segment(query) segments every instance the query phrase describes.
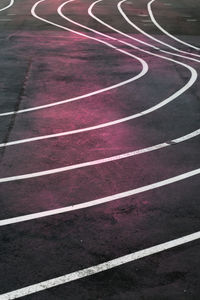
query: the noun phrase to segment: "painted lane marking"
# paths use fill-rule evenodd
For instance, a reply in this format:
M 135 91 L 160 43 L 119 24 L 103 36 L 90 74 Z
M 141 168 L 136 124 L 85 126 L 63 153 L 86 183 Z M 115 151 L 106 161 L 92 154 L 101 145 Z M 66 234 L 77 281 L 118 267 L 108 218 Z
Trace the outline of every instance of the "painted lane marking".
M 9 4 L 6 6 L 2 8 L 0 8 L 0 11 L 3 11 L 9 8 L 14 4 L 14 0 L 11 0 Z
M 114 201 L 131 196 L 155 189 L 160 188 L 167 185 L 184 180 L 186 179 L 200 174 L 200 168 L 182 174 L 177 176 L 173 177 L 151 184 L 123 192 L 112 195 L 97 199 L 86 202 L 81 203 L 60 208 L 56 209 L 48 210 L 41 212 L 24 215 L 16 217 L 12 217 L 7 219 L 0 220 L 0 226 L 4 226 L 37 219 L 65 213 L 69 212 L 83 209 L 107 203 Z
M 15 114 L 19 114 L 48 108 L 78 100 L 86 98 L 120 87 L 136 80 L 137 80 L 142 77 L 147 73 L 148 69 L 148 64 L 142 59 L 126 51 L 120 49 L 107 42 L 76 31 L 72 30 L 71 29 L 47 20 L 36 15 L 35 10 L 36 8 L 40 3 L 45 1 L 46 0 L 42 0 L 38 2 L 32 7 L 32 8 L 31 12 L 34 17 L 40 20 L 49 24 L 70 32 L 74 33 L 83 37 L 88 38 L 101 43 L 117 51 L 133 58 L 140 62 L 142 66 L 142 71 L 137 75 L 127 80 L 123 81 L 119 83 L 99 90 L 92 92 L 79 96 L 68 99 L 55 102 L 47 104 L 29 108 L 16 111 L 7 112 L 3 113 L 0 113 L 0 117 L 7 116 Z M 111 37 L 109 39 L 116 40 L 115 38 Z
M 75 2 L 75 0 L 69 0 L 60 5 L 62 6 L 60 6 L 58 9 L 58 14 L 62 16 L 65 19 L 70 22 L 83 28 L 93 32 L 99 35 L 103 35 L 105 37 L 109 39 L 113 39 L 117 41 L 120 41 L 116 38 L 113 38 L 112 36 L 105 34 L 103 34 L 99 31 L 95 30 L 92 28 L 88 27 L 73 20 L 69 18 L 62 13 L 62 8 L 71 2 Z M 145 42 L 133 37 L 133 40 L 138 42 L 153 49 L 157 50 L 160 49 L 151 44 Z M 130 37 L 126 34 L 123 34 L 127 37 Z
M 151 152 L 157 150 L 176 144 L 186 141 L 199 135 L 200 135 L 200 129 L 197 130 L 192 132 L 188 134 L 178 138 L 163 143 L 148 147 L 133 151 L 113 156 L 105 158 L 92 161 L 85 162 L 77 164 L 65 166 L 63 167 L 51 169 L 43 171 L 36 172 L 13 176 L 8 177 L 0 178 L 0 183 L 22 180 L 44 176 L 55 174 L 72 170 L 96 165 L 110 162 L 127 158 L 145 153 Z
M 200 48 L 199 48 L 195 46 L 185 42 L 179 39 L 168 32 L 162 27 L 161 26 L 156 20 L 153 13 L 152 9 L 152 5 L 155 1 L 156 0 L 151 0 L 148 4 L 148 6 L 147 4 L 149 14 L 152 21 L 157 27 L 158 28 L 166 35 L 180 43 L 192 48 L 196 50 L 200 50 Z M 189 55 L 193 55 L 199 57 L 200 57 L 200 55 L 194 54 L 189 53 L 191 54 Z
M 197 73 L 195 69 L 186 64 L 180 62 L 173 59 L 162 56 L 161 55 L 153 54 L 150 52 L 139 48 L 140 51 L 144 52 L 157 57 L 162 58 L 166 60 L 174 62 L 188 69 L 191 73 L 191 77 L 189 81 L 180 89 L 172 95 L 162 101 L 156 105 L 139 113 L 134 114 L 130 116 L 119 119 L 105 123 L 89 127 L 63 132 L 52 134 L 40 136 L 24 139 L 17 140 L 5 143 L 0 144 L 0 147 L 6 147 L 15 145 L 25 143 L 33 142 L 46 139 L 54 138 L 86 132 L 99 129 L 129 121 L 143 116 L 148 114 L 166 105 L 174 100 L 181 95 L 192 86 L 197 79 Z M 146 73 L 148 69 L 148 65 L 143 61 L 143 69 L 140 74 L 136 76 L 137 78 L 142 76 Z M 58 13 L 59 13 L 61 17 L 65 18 L 62 12 L 63 7 L 68 1 L 61 5 L 58 9 Z M 35 13 L 35 9 L 39 3 L 43 2 L 46 0 L 41 0 L 35 4 L 32 9 L 32 14 L 37 16 Z M 139 49 L 131 44 L 126 43 L 128 46 Z M 90 14 L 92 14 L 91 10 L 93 6 L 91 5 L 88 11 L 90 10 Z M 101 23 L 105 23 L 103 22 L 100 20 Z M 96 4 L 99 0 L 95 2 Z M 57 25 L 54 23 L 55 27 Z M 40 19 L 40 17 L 36 17 Z
M 128 23 L 133 27 L 144 35 L 153 40 L 167 47 L 184 54 L 189 55 L 194 55 L 186 51 L 181 50 L 167 43 L 160 40 L 149 34 L 143 30 L 131 21 L 125 13 L 122 8 L 122 4 L 126 2 L 128 0 L 123 0 L 119 2 L 117 6 L 120 13 L 127 22 Z M 152 17 L 150 14 L 151 20 L 150 22 L 152 22 L 156 25 L 153 21 L 152 18 Z M 188 59 L 190 59 L 190 57 L 179 56 Z M 200 62 L 199 60 L 195 60 L 193 61 Z M 161 50 L 159 51 L 163 52 L 166 50 Z M 197 55 L 197 57 L 200 57 L 200 56 Z M 171 54 L 171 52 L 168 53 Z
M 16 111 L 18 112 L 12 111 L 10 112 L 0 113 L 0 117 L 16 114 L 27 113 L 33 111 L 52 107 L 74 101 L 89 97 L 105 91 L 108 91 L 104 89 L 103 89 L 98 91 L 90 93 L 80 96 L 69 99 L 59 101 L 44 105 L 34 107 L 20 110 Z M 195 60 L 195 59 L 184 56 L 183 56 L 162 50 L 150 44 L 144 42 L 138 39 L 137 39 L 137 41 L 150 47 L 158 50 L 165 53 L 181 57 L 199 62 L 199 60 Z M 42 20 L 50 24 L 75 33 L 81 35 L 83 34 L 75 32 L 74 31 L 70 29 L 54 23 L 36 16 L 34 17 L 39 18 Z M 112 37 L 107 35 L 85 26 L 85 28 L 87 28 L 91 30 L 112 40 L 116 40 L 116 39 Z M 128 43 L 121 41 L 120 42 L 140 51 L 145 52 L 144 50 L 143 50 Z M 108 89 L 116 88 L 117 86 L 116 85 L 109 88 Z M 136 40 L 136 39 L 130 36 L 127 36 L 130 38 L 134 40 Z M 118 32 L 124 35 L 126 35 L 126 34 L 119 31 Z M 87 36 L 89 38 L 94 39 L 93 37 Z M 128 84 L 125 80 L 124 84 Z M 67 0 L 66 5 L 68 2 L 72 2 Z M 102 43 L 106 44 L 105 42 L 101 41 Z M 112 28 L 112 29 L 116 31 L 116 29 Z M 147 52 L 146 53 L 150 54 L 151 53 Z
M 27 143 L 44 140 L 52 138 L 59 138 L 57 137 L 72 135 L 80 133 L 87 132 L 116 125 L 125 122 L 138 118 L 151 113 L 161 108 L 171 102 L 185 92 L 185 88 L 187 89 L 191 87 L 196 80 L 197 77 L 193 74 L 194 75 L 185 86 L 169 97 L 154 106 L 139 113 L 134 114 L 130 116 L 119 119 L 105 123 L 89 127 L 77 129 L 70 131 L 63 132 L 52 134 L 23 139 L 13 141 L 5 143 L 0 144 L 0 147 L 5 147 L 17 145 Z
M 2 179 L 2 183 L 3 182 L 11 180 L 17 180 L 27 178 L 28 175 L 28 178 L 33 177 L 39 176 L 43 176 L 48 174 L 52 174 L 56 172 L 64 171 L 75 168 L 80 167 L 82 167 L 88 165 L 88 163 L 92 163 L 91 162 L 87 162 L 87 163 L 78 164 L 78 165 L 69 166 L 61 168 L 39 172 L 33 173 L 30 175 L 31 174 L 27 174 L 16 176 L 11 177 L 6 179 Z M 150 148 L 147 148 L 139 150 L 137 151 L 153 151 L 152 147 L 148 147 Z M 131 152 L 131 155 L 136 155 L 136 154 L 135 150 L 134 152 Z M 107 161 L 110 161 L 110 159 L 114 160 L 114 157 L 110 158 L 109 157 Z M 153 148 L 158 147 L 160 148 L 160 145 L 155 145 L 157 146 L 153 146 Z M 124 154 L 120 156 L 116 156 L 121 158 L 124 157 Z M 102 161 L 103 160 L 98 160 L 98 162 Z M 95 164 L 95 162 L 92 162 L 93 163 L 91 164 Z M 194 132 L 195 135 L 196 133 L 196 132 Z M 162 148 L 162 143 L 161 146 Z M 198 134 L 198 130 L 197 133 Z M 193 136 L 193 132 L 192 134 Z
M 92 4 L 88 10 L 89 15 L 100 23 L 118 33 L 124 36 L 128 36 L 130 38 L 128 39 L 133 39 L 133 37 L 129 35 L 125 35 L 122 31 L 118 30 L 110 25 L 104 22 L 92 13 L 92 11 L 94 7 L 97 3 L 104 1 L 102 0 L 98 0 L 93 3 Z M 123 43 L 130 46 L 131 47 L 137 49 L 142 52 L 147 53 L 151 55 L 159 57 L 164 59 L 171 60 L 177 63 L 181 63 L 180 62 L 172 60 L 172 59 L 159 55 L 150 52 L 143 49 L 141 49 L 128 43 L 121 41 Z M 186 56 L 170 52 L 169 51 L 167 52 L 158 48 L 159 51 L 161 52 L 168 53 L 172 55 L 178 56 L 186 59 L 198 62 L 200 62 L 200 60 L 199 60 Z M 198 57 L 200 57 L 199 55 L 193 54 L 192 53 L 184 52 L 185 53 L 188 55 L 194 55 Z M 179 48 L 174 48 L 179 52 L 182 52 L 182 50 L 177 49 Z M 140 31 L 144 34 L 148 34 L 146 32 L 142 31 Z M 127 19 L 128 20 L 127 16 L 124 13 L 124 15 Z M 142 30 L 138 27 L 137 26 L 138 30 Z M 136 25 L 132 23 L 135 27 Z M 165 44 L 169 46 L 171 45 Z M 120 4 L 122 2 L 121 0 Z M 121 9 L 120 12 L 122 11 Z M 158 41 L 160 41 L 159 39 Z
M 118 88 L 131 82 L 136 80 L 134 76 L 129 79 L 116 84 L 99 90 L 82 95 L 64 100 L 59 101 L 43 105 L 29 108 L 16 111 L 16 112 L 14 111 L 2 113 L 0 113 L 0 117 L 7 116 L 15 114 L 18 114 L 30 112 L 42 109 L 44 109 L 56 106 L 79 100 L 86 98 L 102 93 L 113 89 Z
M 103 1 L 104 0 L 98 0 L 93 3 L 88 10 L 89 15 L 97 21 L 104 25 L 105 26 L 118 33 L 129 38 L 130 39 L 134 40 L 135 39 L 131 36 L 119 30 L 104 22 L 92 13 L 92 10 L 96 4 Z M 191 57 L 186 56 L 171 52 L 168 52 L 169 54 L 181 57 L 182 58 L 186 58 L 184 59 L 195 61 L 199 63 L 200 61 Z M 149 52 L 139 48 L 132 45 L 132 47 L 146 53 L 150 53 Z M 144 35 L 148 34 L 144 31 L 143 31 L 138 27 L 134 27 L 138 30 L 141 30 L 141 33 L 143 33 Z M 157 48 L 158 51 L 166 53 L 166 51 L 159 48 Z M 182 51 L 177 48 L 174 48 L 173 46 L 174 50 L 180 52 Z M 130 44 L 120 41 L 123 43 L 130 46 Z M 191 53 L 185 52 L 184 53 L 191 55 Z M 152 47 L 155 47 L 151 44 L 148 44 Z M 160 56 L 158 57 L 163 57 L 164 59 L 167 57 Z M 152 53 L 152 55 L 156 56 L 157 55 Z M 118 5 L 118 10 L 119 8 L 119 3 Z M 129 18 L 125 15 L 127 19 Z M 166 44 L 167 45 L 171 47 L 170 45 Z M 160 44 L 160 40 L 156 40 L 159 41 Z M 135 24 L 132 25 L 136 26 Z M 138 41 L 142 42 L 141 40 Z M 129 21 L 131 22 L 130 19 Z M 149 37 L 151 37 L 150 35 Z
M 166 46 L 175 50 L 182 53 L 189 54 L 188 52 L 180 50 L 177 48 L 173 47 L 170 45 L 152 36 L 144 31 L 139 27 L 134 24 L 128 17 L 124 12 L 121 7 L 124 2 L 126 2 L 126 0 L 125 0 L 118 3 L 118 9 L 121 14 L 128 23 L 137 30 L 146 36 L 153 40 L 157 41 L 159 43 L 166 45 Z M 182 55 L 165 50 L 161 49 L 159 49 L 160 52 L 175 56 L 180 57 L 186 59 L 190 59 L 188 60 L 194 61 L 198 63 L 200 62 L 200 60 L 190 57 L 183 55 Z M 132 38 L 130 35 L 129 38 Z M 199 57 L 198 54 L 197 56 Z
M 130 254 L 119 257 L 97 265 L 80 270 L 58 277 L 31 285 L 25 287 L 20 289 L 16 290 L 0 295 L 0 300 L 10 300 L 26 296 L 52 288 L 58 286 L 77 280 L 91 276 L 99 273 L 105 271 L 121 266 L 127 263 L 130 263 L 139 259 L 143 258 L 174 248 L 194 241 L 200 239 L 200 231 L 199 231 L 192 234 L 181 237 L 164 243 L 158 244 L 158 245 L 134 252 Z
M 200 238 L 200 231 L 191 235 L 186 236 L 175 240 L 152 247 L 142 250 L 136 252 L 101 264 L 69 274 L 62 276 L 49 280 L 41 282 L 37 284 L 26 287 L 6 294 L 0 295 L 0 299 L 15 299 L 24 296 L 28 295 L 62 284 L 85 277 L 102 272 L 121 265 L 135 260 L 141 258 L 158 253 L 165 250 L 193 241 Z

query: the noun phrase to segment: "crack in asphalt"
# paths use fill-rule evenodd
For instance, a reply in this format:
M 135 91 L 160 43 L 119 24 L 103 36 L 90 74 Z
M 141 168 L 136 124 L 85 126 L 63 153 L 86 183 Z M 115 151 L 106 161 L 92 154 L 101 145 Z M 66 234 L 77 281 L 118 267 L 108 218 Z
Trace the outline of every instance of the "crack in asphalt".
M 25 74 L 24 79 L 22 83 L 21 89 L 20 89 L 16 103 L 14 107 L 14 112 L 15 112 L 11 117 L 10 123 L 9 123 L 8 127 L 7 132 L 2 142 L 5 143 L 5 146 L 1 148 L 0 153 L 0 163 L 2 162 L 5 152 L 6 148 L 6 144 L 9 140 L 9 138 L 14 127 L 17 114 L 16 113 L 19 109 L 21 102 L 25 94 L 25 92 L 31 69 L 32 63 L 32 58 L 30 58 L 28 62 L 28 65 Z

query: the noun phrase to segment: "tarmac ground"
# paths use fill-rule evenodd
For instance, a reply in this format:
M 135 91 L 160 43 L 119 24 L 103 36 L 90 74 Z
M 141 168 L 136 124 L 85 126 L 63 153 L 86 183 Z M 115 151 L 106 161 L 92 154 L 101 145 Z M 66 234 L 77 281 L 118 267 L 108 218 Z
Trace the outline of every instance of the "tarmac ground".
M 200 296 L 200 221 L 199 191 L 200 165 L 199 145 L 200 139 L 200 95 L 199 82 L 200 60 L 200 2 L 193 0 L 143 0 L 139 1 L 129 0 L 120 1 L 112 0 L 75 0 L 65 2 L 61 0 L 0 0 L 0 170 L 0 299 L 69 300 L 198 300 Z

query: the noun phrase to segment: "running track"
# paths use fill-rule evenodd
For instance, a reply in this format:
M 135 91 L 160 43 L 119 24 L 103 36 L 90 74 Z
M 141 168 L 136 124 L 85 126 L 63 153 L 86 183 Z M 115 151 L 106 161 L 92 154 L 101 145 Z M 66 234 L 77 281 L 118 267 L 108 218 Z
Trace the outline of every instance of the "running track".
M 0 64 L 1 68 L 0 91 L 1 95 L 0 112 L 0 189 L 1 209 L 0 213 L 1 261 L 0 299 L 14 299 L 24 297 L 28 299 L 199 299 L 199 246 L 200 233 L 199 214 L 199 182 L 200 170 L 199 155 L 200 123 L 199 84 L 200 52 L 198 3 L 194 1 L 150 0 L 135 1 L 49 0 L 0 0 Z

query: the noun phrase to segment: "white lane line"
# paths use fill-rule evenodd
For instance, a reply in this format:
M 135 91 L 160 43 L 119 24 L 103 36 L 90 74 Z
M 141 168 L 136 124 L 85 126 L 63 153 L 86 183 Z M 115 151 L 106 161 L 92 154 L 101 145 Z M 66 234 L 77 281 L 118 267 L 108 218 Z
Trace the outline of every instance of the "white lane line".
M 149 34 L 143 30 L 131 21 L 125 13 L 122 8 L 122 4 L 126 2 L 127 2 L 127 0 L 123 0 L 119 2 L 117 6 L 120 13 L 127 22 L 128 23 L 133 27 L 144 35 L 153 40 L 167 47 L 184 54 L 189 55 L 194 55 L 186 51 L 181 50 L 167 43 L 160 40 Z M 200 62 L 199 60 L 192 59 L 191 57 L 183 56 L 179 56 L 184 58 L 193 60 L 197 62 Z M 165 52 L 165 50 L 160 50 L 161 52 Z M 170 51 L 169 54 L 176 55 L 172 53 Z M 150 22 L 153 22 L 152 18 Z
M 110 25 L 104 22 L 99 18 L 95 15 L 94 15 L 92 11 L 95 5 L 98 3 L 102 2 L 104 0 L 98 0 L 91 4 L 91 5 L 88 10 L 89 15 L 97 21 L 103 25 L 116 32 L 124 36 L 126 36 L 129 38 L 130 39 L 135 39 L 131 36 L 126 34 L 126 35 L 122 31 L 118 30 Z M 180 62 L 154 53 L 152 53 L 146 50 L 138 48 L 139 47 L 133 46 L 133 45 L 123 41 L 119 41 L 122 42 L 124 44 L 128 45 L 133 48 L 145 53 L 147 53 L 154 56 L 165 59 L 170 61 L 170 60 L 176 63 L 180 63 Z M 200 62 L 200 60 L 195 59 L 190 57 L 178 54 L 163 50 L 159 49 L 157 49 L 161 52 L 168 53 L 172 55 L 178 56 L 186 59 L 198 62 Z M 191 53 L 185 52 L 188 55 L 194 55 L 200 57 L 200 56 Z M 181 50 L 180 51 L 177 47 L 176 49 L 175 47 L 176 51 L 180 52 Z M 128 19 L 126 15 L 125 15 L 127 19 Z M 187 66 L 189 65 L 184 65 Z M 135 25 L 134 23 L 133 25 Z M 167 43 L 166 45 L 168 45 Z
M 150 52 L 136 47 L 131 44 L 118 40 L 119 41 L 133 48 L 135 48 L 141 51 L 160 58 L 163 59 L 174 62 L 186 68 L 191 72 L 191 76 L 188 82 L 180 89 L 169 97 L 165 99 L 156 105 L 155 105 L 150 108 L 143 111 L 124 118 L 119 119 L 105 123 L 89 127 L 68 131 L 52 134 L 41 136 L 31 137 L 33 138 L 22 139 L 5 143 L 0 144 L 0 147 L 6 147 L 24 143 L 26 143 L 53 138 L 81 133 L 99 129 L 129 121 L 143 116 L 148 114 L 166 105 L 174 100 L 181 95 L 193 85 L 197 79 L 197 73 L 195 69 L 188 65 L 170 58 L 165 57 L 157 54 L 154 54 Z M 146 73 L 148 69 L 148 65 L 143 61 L 141 61 L 142 65 L 143 65 L 143 69 L 140 74 L 135 77 L 135 80 L 142 76 Z M 39 3 L 43 2 L 46 0 L 41 0 L 35 4 L 32 9 L 32 14 L 38 18 L 46 21 L 45 19 L 38 17 L 35 13 L 35 9 Z M 61 5 L 58 9 L 58 13 L 59 13 L 61 17 L 65 18 L 62 12 L 63 7 L 68 1 Z M 127 55 L 132 56 L 131 54 L 122 50 L 116 48 L 116 50 L 127 53 Z M 94 5 L 94 2 L 89 9 L 91 15 L 93 15 L 91 10 Z M 99 19 L 98 20 L 105 25 L 111 27 L 105 23 Z M 53 25 L 57 26 L 54 22 Z M 99 0 L 95 2 L 96 4 Z
M 62 17 L 70 22 L 83 28 L 93 32 L 99 35 L 101 35 L 109 39 L 113 39 L 117 41 L 118 41 L 118 39 L 113 37 L 106 34 L 104 34 L 99 31 L 93 29 L 77 22 L 69 18 L 63 14 L 62 13 L 62 8 L 71 2 L 73 2 L 76 0 L 69 0 L 61 4 L 61 5 L 58 9 L 58 14 L 62 15 Z M 133 40 L 138 42 L 153 49 L 159 50 L 157 49 L 160 49 L 155 46 L 145 42 L 133 37 Z M 130 37 L 126 34 L 123 34 L 128 37 Z
M 94 15 L 92 11 L 95 5 L 98 3 L 102 2 L 104 0 L 97 0 L 92 4 L 88 10 L 89 15 L 97 21 L 105 26 L 118 33 L 129 38 L 130 39 L 135 40 L 135 38 L 119 30 L 104 22 L 96 16 Z M 199 63 L 200 61 L 200 60 L 194 59 L 194 58 L 167 51 L 158 48 L 156 49 L 160 52 L 167 53 L 171 55 L 180 57 L 185 59 L 194 61 Z M 135 26 L 136 29 L 145 35 L 147 35 L 147 33 L 142 30 L 134 24 L 129 20 L 127 16 L 124 13 L 124 18 L 125 16 L 128 23 L 128 19 L 130 24 L 130 22 Z M 183 51 L 178 49 L 178 48 L 173 47 L 172 49 L 173 49 L 178 52 L 182 52 L 187 54 L 188 55 L 194 55 L 192 54 L 187 52 L 183 52 Z M 132 45 L 132 48 L 138 49 L 140 51 L 150 54 L 149 52 L 139 48 Z M 130 46 L 131 48 L 131 44 L 121 41 L 123 43 Z M 151 48 L 154 47 L 153 45 L 148 43 L 148 44 Z M 171 45 L 167 44 L 165 46 L 172 47 Z M 167 57 L 160 56 L 158 56 L 165 59 Z M 152 55 L 156 56 L 157 55 L 152 53 Z M 152 38 L 150 37 L 153 37 L 149 35 L 148 37 Z M 143 41 L 139 40 L 137 41 L 141 42 Z M 160 44 L 160 40 L 156 40 L 159 42 Z M 118 9 L 119 9 L 119 5 L 118 4 Z M 121 12 L 122 10 L 118 10 Z
M 101 93 L 106 92 L 113 89 L 118 88 L 122 86 L 132 82 L 136 80 L 137 79 L 136 76 L 134 76 L 129 79 L 116 84 L 99 90 L 82 95 L 64 100 L 59 101 L 43 105 L 29 108 L 16 111 L 16 112 L 14 111 L 2 113 L 0 113 L 0 117 L 7 116 L 15 114 L 18 114 L 30 112 L 42 109 L 44 109 L 56 106 L 83 99 L 96 95 L 100 94 Z M 143 75 L 139 76 L 142 77 L 142 76 Z
M 176 144 L 186 141 L 199 135 L 200 135 L 200 129 L 197 130 L 178 138 L 163 143 L 133 151 L 101 159 L 86 162 L 72 165 L 70 165 L 58 168 L 51 169 L 43 171 L 36 172 L 13 176 L 8 177 L 0 178 L 0 183 L 22 180 L 44 176 L 55 174 L 72 170 L 96 165 L 110 162 L 127 158 L 157 150 Z
M 199 231 L 192 234 L 188 235 L 163 243 L 126 255 L 117 258 L 100 264 L 83 269 L 58 277 L 41 282 L 16 290 L 0 295 L 0 300 L 9 300 L 18 298 L 26 296 L 52 288 L 58 286 L 77 280 L 97 274 L 101 272 L 109 270 L 137 260 L 143 258 L 180 246 L 196 240 L 200 239 L 200 231 Z
M 16 111 L 12 111 L 3 113 L 0 113 L 0 117 L 16 114 L 27 113 L 33 111 L 52 107 L 70 102 L 86 98 L 118 87 L 128 83 L 131 82 L 127 80 L 123 82 L 118 85 L 116 85 L 103 89 L 90 93 L 76 97 L 64 100 L 59 101 L 44 105 L 29 108 Z M 104 44 L 108 45 L 108 43 L 102 41 L 86 35 L 76 31 L 74 31 L 68 28 L 57 24 L 47 20 L 40 17 L 35 14 L 35 10 L 36 6 L 40 3 L 36 3 L 34 8 L 33 6 L 32 10 L 32 14 L 37 18 L 45 22 L 55 26 L 74 33 L 91 39 L 96 40 Z M 82 25 L 78 23 L 71 20 L 71 22 L 80 26 L 88 29 L 98 34 L 106 37 L 112 40 L 118 40 L 119 42 L 129 46 L 140 51 L 148 54 L 153 55 L 152 53 L 144 50 L 125 42 L 112 37 L 112 36 L 107 35 L 88 27 Z M 199 61 L 185 56 L 181 56 L 167 51 L 161 50 L 158 48 L 150 44 L 144 42 L 138 39 L 137 40 L 137 41 L 150 47 L 158 50 L 165 53 L 173 55 L 192 60 L 199 62 Z M 114 28 L 110 26 L 108 26 L 112 29 L 117 32 L 126 36 L 126 35 L 125 33 L 118 31 Z M 136 40 L 136 39 L 128 35 L 127 36 L 131 39 Z M 68 1 L 64 3 L 66 4 L 72 1 Z M 116 48 L 117 47 L 111 46 L 112 48 Z M 167 59 L 167 58 L 163 57 L 163 55 L 162 58 Z M 95 16 L 92 17 L 95 18 Z
M 78 279 L 98 273 L 121 265 L 135 260 L 143 257 L 157 253 L 174 247 L 180 245 L 199 239 L 200 235 L 198 232 L 191 235 L 187 236 L 165 243 L 152 247 L 121 257 L 105 263 L 95 266 L 66 275 L 49 280 L 33 285 L 8 293 L 1 295 L 0 299 L 14 299 L 34 293 L 62 284 Z M 190 176 L 197 175 L 194 174 Z
M 36 18 L 51 25 L 55 26 L 62 29 L 76 34 L 83 37 L 88 38 L 101 43 L 117 51 L 137 60 L 142 66 L 142 71 L 137 75 L 127 80 L 123 81 L 119 83 L 99 90 L 79 96 L 68 99 L 55 102 L 47 104 L 29 108 L 16 111 L 7 112 L 3 113 L 0 113 L 0 117 L 16 114 L 26 113 L 29 112 L 48 108 L 78 100 L 90 97 L 110 90 L 121 87 L 122 86 L 137 80 L 142 77 L 147 73 L 148 69 L 148 65 L 143 59 L 136 56 L 128 52 L 118 48 L 109 43 L 104 41 L 76 31 L 72 30 L 71 29 L 47 20 L 38 16 L 35 12 L 36 7 L 41 3 L 45 1 L 46 0 L 42 0 L 36 3 L 35 3 L 31 10 L 32 15 Z M 116 38 L 110 37 L 111 40 L 117 40 Z M 100 34 L 103 35 L 105 34 Z
M 0 21 L 4 22 L 11 21 L 13 20 L 9 19 L 0 19 Z
M 156 20 L 152 11 L 152 5 L 155 1 L 156 0 L 151 0 L 148 4 L 148 6 L 147 4 L 149 14 L 152 21 L 160 30 L 161 31 L 168 36 L 173 39 L 180 43 L 192 48 L 196 50 L 200 50 L 200 48 L 199 48 L 195 46 L 185 42 L 179 39 L 168 32 L 162 27 L 161 26 Z M 200 57 L 200 55 L 194 54 L 189 54 L 192 55 Z
M 123 118 L 93 126 L 84 128 L 77 129 L 70 131 L 63 132 L 52 134 L 23 139 L 22 139 L 0 144 L 0 147 L 5 147 L 12 146 L 20 144 L 28 143 L 53 138 L 57 138 L 62 136 L 66 136 L 80 133 L 87 132 L 116 125 L 125 122 L 138 118 L 151 113 L 161 108 L 171 102 L 182 94 L 193 85 L 197 78 L 197 74 L 194 72 L 192 72 L 192 76 L 186 85 L 175 93 L 169 97 L 165 99 L 159 103 L 155 105 L 150 108 L 138 113 Z
M 168 47 L 180 53 L 188 54 L 190 55 L 192 54 L 185 51 L 179 49 L 168 44 L 169 43 L 164 43 L 164 42 L 158 39 L 147 33 L 131 21 L 125 13 L 122 8 L 122 4 L 128 0 L 123 0 L 118 3 L 118 9 L 120 13 L 129 24 L 144 35 L 155 41 Z M 160 52 L 175 56 L 179 57 L 200 63 L 200 60 L 196 59 L 192 57 L 187 57 L 189 56 L 182 55 L 168 51 L 167 50 L 159 49 Z M 132 39 L 132 38 L 129 34 L 128 37 Z M 197 57 L 200 57 L 200 56 L 197 55 Z
M 5 10 L 9 8 L 14 4 L 14 0 L 11 0 L 9 4 L 6 6 L 2 8 L 0 8 L 0 12 Z
M 68 212 L 74 211 L 91 207 L 107 203 L 138 194 L 155 189 L 160 188 L 167 185 L 184 180 L 186 179 L 200 174 L 200 168 L 199 168 L 183 174 L 173 177 L 151 184 L 123 192 L 112 195 L 97 199 L 86 202 L 81 203 L 60 208 L 56 209 L 48 210 L 42 212 L 34 213 L 6 219 L 0 220 L 0 226 L 4 226 L 12 224 L 20 223 L 21 222 L 33 220 L 51 216 L 61 214 Z

